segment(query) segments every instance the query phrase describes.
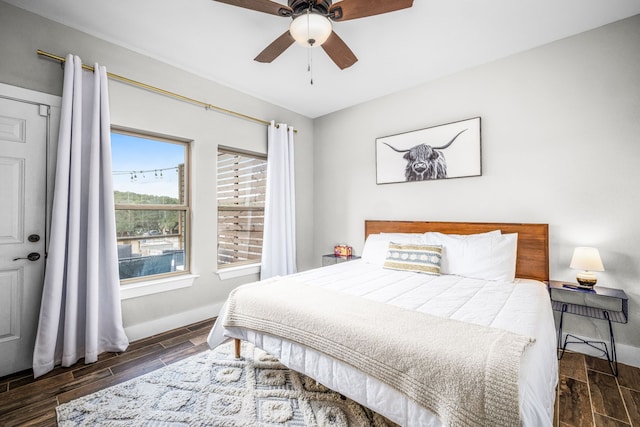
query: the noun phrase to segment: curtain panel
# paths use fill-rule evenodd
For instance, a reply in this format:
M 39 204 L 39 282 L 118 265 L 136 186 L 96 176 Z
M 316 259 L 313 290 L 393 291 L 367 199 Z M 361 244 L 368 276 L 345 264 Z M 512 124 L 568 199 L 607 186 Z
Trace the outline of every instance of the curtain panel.
M 33 359 L 34 376 L 38 377 L 51 370 L 58 363 L 68 367 L 84 357 L 86 363 L 94 363 L 101 352 L 123 352 L 129 344 L 122 323 L 111 162 L 109 102 L 106 69 L 96 64 L 94 73 L 82 70 L 82 62 L 78 56 L 68 55 L 65 63 L 61 118 L 58 146 L 51 230 L 40 315 Z
M 267 178 L 261 270 L 261 279 L 291 274 L 296 272 L 295 172 L 294 163 L 294 130 L 285 124 L 275 125 L 273 120 L 268 128 Z

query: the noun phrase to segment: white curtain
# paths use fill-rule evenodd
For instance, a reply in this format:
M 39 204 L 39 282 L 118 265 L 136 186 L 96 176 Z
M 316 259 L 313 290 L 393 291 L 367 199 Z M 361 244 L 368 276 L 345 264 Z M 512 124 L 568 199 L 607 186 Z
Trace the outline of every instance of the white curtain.
M 60 130 L 59 137 L 50 240 L 38 329 L 33 358 L 34 377 L 38 377 L 49 371 L 59 362 L 68 367 L 84 357 L 86 363 L 95 362 L 99 354 L 106 351 L 119 352 L 127 349 L 128 341 L 123 328 L 121 311 L 111 161 L 109 104 L 106 69 L 95 64 L 95 73 L 83 71 L 80 57 L 67 55 L 65 67 Z
M 294 134 L 293 129 L 284 124 L 277 125 L 272 121 L 268 129 L 267 182 L 261 270 L 261 279 L 291 274 L 296 272 L 295 195 L 294 164 Z

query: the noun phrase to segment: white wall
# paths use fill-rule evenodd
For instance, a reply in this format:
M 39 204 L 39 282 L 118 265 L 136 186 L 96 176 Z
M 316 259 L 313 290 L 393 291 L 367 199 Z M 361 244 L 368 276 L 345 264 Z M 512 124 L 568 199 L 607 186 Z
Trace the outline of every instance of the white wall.
M 626 325 L 615 325 L 616 336 L 625 354 L 640 346 L 640 221 L 640 167 L 640 15 L 629 19 L 401 92 L 334 113 L 315 120 L 315 262 L 339 241 L 353 244 L 356 253 L 362 252 L 364 219 L 389 219 L 548 223 L 550 227 L 550 273 L 552 279 L 573 280 L 576 272 L 568 268 L 574 246 L 593 245 L 600 249 L 606 271 L 598 275 L 601 285 L 624 289 L 630 298 L 630 322 Z M 482 176 L 438 181 L 375 185 L 375 138 L 469 118 L 477 116 L 482 119 Z M 585 336 L 609 338 L 605 323 L 569 316 L 566 327 Z M 635 364 L 640 365 L 640 351 L 634 353 Z
M 200 275 L 193 287 L 123 301 L 123 313 L 125 328 L 135 339 L 215 315 L 231 289 L 240 284 L 259 279 L 256 275 L 222 281 L 216 276 L 216 227 L 217 221 L 215 177 L 218 144 L 266 153 L 266 126 L 232 116 L 209 111 L 112 80 L 110 84 L 111 119 L 113 124 L 192 140 L 192 178 L 193 224 L 192 235 L 193 272 Z M 0 82 L 58 95 L 62 92 L 62 68 L 59 63 L 38 57 L 35 50 L 40 49 L 62 56 L 71 53 L 79 55 L 85 63 L 92 65 L 95 60 L 112 72 L 199 100 L 263 119 L 287 123 L 300 130 L 296 135 L 296 152 L 298 263 L 300 269 L 309 268 L 314 262 L 311 245 L 313 230 L 313 200 L 311 191 L 313 175 L 313 122 L 308 118 L 130 51 L 0 2 Z

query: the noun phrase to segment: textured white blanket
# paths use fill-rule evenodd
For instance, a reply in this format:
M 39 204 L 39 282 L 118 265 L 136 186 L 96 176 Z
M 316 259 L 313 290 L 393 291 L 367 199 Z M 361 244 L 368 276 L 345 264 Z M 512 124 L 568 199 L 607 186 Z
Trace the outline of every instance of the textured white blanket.
M 288 278 L 278 280 L 243 286 L 233 291 L 229 298 L 225 327 L 241 327 L 284 338 L 318 350 L 346 363 L 392 386 L 439 416 L 446 426 L 519 426 L 518 383 L 520 357 L 525 347 L 532 339 L 506 331 L 433 316 L 304 284 Z

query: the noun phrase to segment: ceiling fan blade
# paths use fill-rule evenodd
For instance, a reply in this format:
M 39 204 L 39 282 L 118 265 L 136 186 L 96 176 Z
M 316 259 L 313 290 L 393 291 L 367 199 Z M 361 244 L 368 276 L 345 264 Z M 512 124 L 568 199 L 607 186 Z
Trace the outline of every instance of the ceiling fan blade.
M 344 69 L 353 65 L 358 59 L 342 39 L 334 32 L 332 32 L 328 39 L 322 44 L 322 47 L 327 54 L 340 69 Z
M 284 33 L 263 50 L 254 60 L 260 62 L 265 63 L 269 63 L 276 59 L 280 55 L 295 41 L 289 32 L 288 30 Z
M 248 9 L 266 13 L 281 16 L 290 16 L 293 14 L 293 10 L 288 6 L 269 0 L 214 0 L 219 2 Z
M 342 21 L 365 17 L 380 14 L 386 13 L 398 10 L 412 7 L 413 0 L 343 0 L 332 5 L 329 10 L 331 19 L 335 21 Z

